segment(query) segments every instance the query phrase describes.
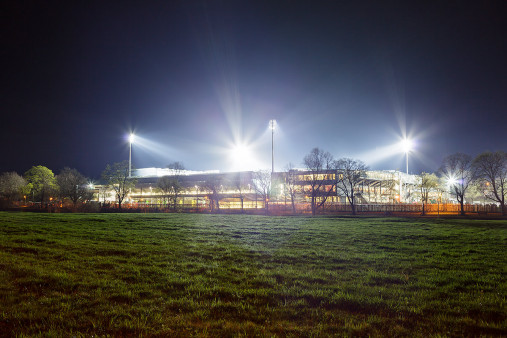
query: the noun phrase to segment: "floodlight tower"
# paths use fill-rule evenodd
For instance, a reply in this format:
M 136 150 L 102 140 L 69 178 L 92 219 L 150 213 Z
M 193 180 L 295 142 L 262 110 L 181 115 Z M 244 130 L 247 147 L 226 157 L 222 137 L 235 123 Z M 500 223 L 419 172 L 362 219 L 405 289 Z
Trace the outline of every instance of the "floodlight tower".
M 131 166 L 132 160 L 131 162 L 132 145 L 134 143 L 135 139 L 135 136 L 132 132 L 129 136 L 129 169 L 129 178 L 131 178 Z
M 413 143 L 412 141 L 408 139 L 404 139 L 402 142 L 403 149 L 406 154 L 406 173 L 408 176 L 408 155 L 410 151 L 411 151 L 413 147 Z
M 405 152 L 406 156 L 406 167 L 407 181 L 407 185 L 408 183 L 408 156 L 413 147 L 413 143 L 410 139 L 404 138 L 401 142 L 401 147 L 404 152 Z M 401 178 L 401 173 L 400 176 L 400 202 L 402 198 L 402 188 L 403 184 Z
M 274 172 L 274 132 L 276 124 L 276 120 L 273 119 L 269 121 L 270 128 L 272 132 L 272 175 Z

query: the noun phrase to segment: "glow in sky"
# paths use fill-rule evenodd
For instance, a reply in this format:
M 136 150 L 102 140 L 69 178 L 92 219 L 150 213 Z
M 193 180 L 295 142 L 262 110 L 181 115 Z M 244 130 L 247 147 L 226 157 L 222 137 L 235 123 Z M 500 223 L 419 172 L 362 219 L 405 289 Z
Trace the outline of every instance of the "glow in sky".
M 256 158 L 256 156 L 251 147 L 247 145 L 243 144 L 239 144 L 232 147 L 230 151 L 229 160 L 231 164 L 231 171 L 241 171 L 254 170 L 259 169 L 261 165 Z

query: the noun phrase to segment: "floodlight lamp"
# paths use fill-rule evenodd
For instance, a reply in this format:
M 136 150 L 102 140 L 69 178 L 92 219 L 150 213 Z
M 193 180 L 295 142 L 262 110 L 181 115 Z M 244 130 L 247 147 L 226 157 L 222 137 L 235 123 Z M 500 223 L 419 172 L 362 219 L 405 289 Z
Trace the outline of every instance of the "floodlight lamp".
M 452 176 L 450 176 L 447 181 L 447 182 L 449 186 L 453 186 L 458 183 L 458 180 Z
M 131 144 L 135 142 L 135 136 L 132 132 L 129 136 L 129 141 Z
M 255 158 L 255 154 L 254 154 L 252 149 L 249 145 L 245 144 L 238 144 L 230 149 L 229 156 L 232 166 L 232 170 L 236 171 L 253 170 L 257 168 L 258 164 Z
M 412 141 L 408 139 L 404 139 L 402 142 L 402 147 L 405 153 L 406 153 L 410 152 L 413 148 L 413 143 Z
M 273 119 L 269 121 L 269 126 L 271 130 L 275 130 L 276 128 L 276 120 Z
M 248 160 L 251 154 L 250 155 L 250 150 L 247 146 L 243 145 L 236 145 L 235 147 L 231 149 L 231 155 L 234 161 L 238 163 L 243 163 Z

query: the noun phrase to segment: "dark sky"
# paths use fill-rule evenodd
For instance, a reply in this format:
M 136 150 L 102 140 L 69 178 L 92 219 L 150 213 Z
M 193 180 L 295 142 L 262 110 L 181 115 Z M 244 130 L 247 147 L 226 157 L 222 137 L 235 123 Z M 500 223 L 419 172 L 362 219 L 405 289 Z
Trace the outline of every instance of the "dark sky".
M 180 161 L 193 170 L 217 169 L 225 171 L 234 169 L 229 150 L 236 143 L 248 144 L 258 165 L 269 169 L 271 158 L 271 138 L 267 122 L 274 117 L 278 123 L 275 138 L 275 168 L 281 170 L 289 161 L 300 167 L 303 158 L 314 146 L 329 151 L 337 158 L 345 156 L 362 159 L 373 169 L 404 169 L 404 156 L 394 146 L 405 133 L 414 139 L 416 148 L 409 158 L 410 172 L 435 171 L 445 156 L 459 151 L 475 155 L 483 151 L 507 150 L 507 1 L 323 1 L 159 1 L 120 2 L 102 1 L 6 1 L 2 6 L 2 45 L 1 140 L 0 171 L 24 172 L 34 165 L 44 164 L 57 173 L 65 166 L 76 168 L 87 176 L 98 178 L 107 164 L 128 159 L 128 134 L 132 129 L 139 137 L 132 149 L 133 164 L 138 167 L 163 167 L 172 161 Z

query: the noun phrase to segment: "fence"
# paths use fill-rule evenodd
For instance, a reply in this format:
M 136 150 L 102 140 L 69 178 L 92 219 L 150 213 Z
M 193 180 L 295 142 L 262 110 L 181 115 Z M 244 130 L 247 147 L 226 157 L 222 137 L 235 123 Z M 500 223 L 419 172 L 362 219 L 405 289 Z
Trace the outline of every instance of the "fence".
M 358 204 L 356 207 L 356 213 L 361 214 L 422 214 L 422 204 Z M 171 207 L 164 206 L 159 204 L 136 204 L 130 205 L 126 204 L 121 207 L 127 212 L 177 212 L 200 213 L 211 213 L 209 206 L 196 207 L 195 204 L 179 204 L 176 210 Z M 294 212 L 291 204 L 279 203 L 270 203 L 268 214 L 273 215 L 311 214 L 311 207 L 310 203 L 297 203 L 295 206 L 296 211 Z M 461 206 L 458 204 L 424 204 L 425 213 L 431 215 L 456 215 L 461 213 Z M 349 204 L 328 203 L 318 210 L 317 214 L 352 214 L 352 209 Z M 477 205 L 464 205 L 464 209 L 466 213 L 477 214 L 501 214 L 501 210 L 500 206 L 494 205 Z M 213 213 L 236 214 L 242 213 L 249 214 L 266 214 L 265 209 L 260 207 L 258 208 L 228 208 L 221 206 L 220 209 L 215 209 Z M 104 211 L 115 212 L 115 205 L 112 205 Z
M 356 206 L 356 212 L 361 213 L 422 213 L 423 208 L 422 204 L 360 204 Z M 457 214 L 461 213 L 461 206 L 458 204 L 426 204 L 424 207 L 425 213 L 430 214 Z M 501 209 L 500 206 L 494 205 L 477 205 L 464 205 L 464 212 L 469 213 L 487 214 L 490 213 L 501 213 Z M 350 205 L 341 204 L 337 205 L 329 205 L 325 206 L 324 211 L 325 213 L 340 212 L 352 212 Z
M 197 206 L 194 204 L 178 204 L 176 210 L 171 206 L 159 204 L 149 204 L 141 203 L 129 204 L 122 204 L 122 212 L 165 213 L 177 212 L 194 213 L 208 213 L 239 214 L 243 213 L 248 214 L 257 214 L 262 215 L 267 213 L 262 206 L 241 209 L 236 207 L 232 208 L 228 207 L 228 204 L 220 205 L 219 209 L 211 210 L 209 205 L 204 204 Z M 422 204 L 358 204 L 356 207 L 356 213 L 361 214 L 380 214 L 387 215 L 391 214 L 396 215 L 410 214 L 414 215 L 422 213 Z M 311 203 L 296 203 L 294 213 L 291 203 L 277 202 L 273 202 L 269 204 L 269 215 L 280 215 L 311 214 Z M 433 215 L 457 215 L 461 213 L 461 206 L 458 204 L 452 204 L 426 204 L 424 207 L 426 214 Z M 40 204 L 34 203 L 30 204 L 18 205 L 1 209 L 6 210 L 48 212 L 69 212 L 74 210 L 66 208 L 62 208 L 55 204 L 47 205 L 42 208 Z M 500 205 L 489 204 L 485 205 L 475 204 L 467 204 L 463 206 L 466 213 L 479 215 L 496 214 L 500 215 L 502 211 Z M 349 204 L 337 203 L 327 203 L 316 212 L 319 214 L 352 214 L 352 209 Z M 77 211 L 86 212 L 118 212 L 118 205 L 113 203 L 101 204 L 93 202 L 84 205 Z

